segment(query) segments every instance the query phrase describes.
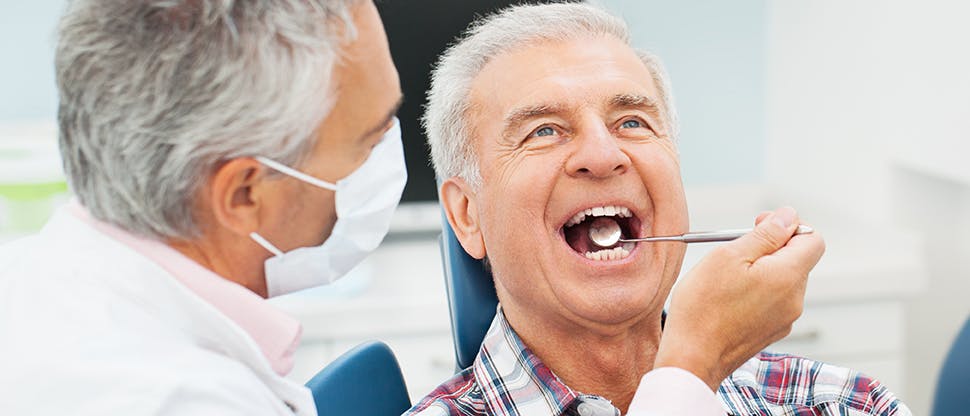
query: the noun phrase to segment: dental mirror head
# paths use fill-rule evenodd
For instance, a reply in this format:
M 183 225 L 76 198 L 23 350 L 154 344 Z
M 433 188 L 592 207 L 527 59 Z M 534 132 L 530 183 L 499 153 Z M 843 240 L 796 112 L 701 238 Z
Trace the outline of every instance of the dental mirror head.
M 589 238 L 594 244 L 600 247 L 611 247 L 617 243 L 621 237 L 621 229 L 618 223 L 613 219 L 609 217 L 598 217 L 590 224 L 589 233 Z

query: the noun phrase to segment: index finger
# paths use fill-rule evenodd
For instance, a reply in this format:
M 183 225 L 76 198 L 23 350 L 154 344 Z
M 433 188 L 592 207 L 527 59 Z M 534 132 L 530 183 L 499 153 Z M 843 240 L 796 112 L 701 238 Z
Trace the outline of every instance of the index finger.
M 764 261 L 773 263 L 778 262 L 787 263 L 787 266 L 809 271 L 817 265 L 825 251 L 825 244 L 824 239 L 818 231 L 811 232 L 813 233 L 795 235 L 783 246 L 774 252 L 759 259 L 755 263 Z

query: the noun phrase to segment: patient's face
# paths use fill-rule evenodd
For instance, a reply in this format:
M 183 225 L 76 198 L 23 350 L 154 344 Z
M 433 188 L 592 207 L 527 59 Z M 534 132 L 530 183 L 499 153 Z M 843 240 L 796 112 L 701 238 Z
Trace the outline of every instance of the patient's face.
M 688 224 L 677 154 L 665 124 L 658 91 L 646 66 L 627 45 L 609 37 L 590 37 L 567 41 L 537 43 L 494 58 L 473 82 L 471 124 L 484 185 L 475 197 L 483 240 L 497 283 L 497 290 L 506 310 L 520 310 L 532 317 L 568 324 L 608 329 L 658 313 L 680 268 L 685 246 L 677 243 L 643 244 L 600 251 L 587 237 L 596 214 L 619 224 L 627 237 L 686 233 Z M 576 215 L 592 208 L 592 215 Z

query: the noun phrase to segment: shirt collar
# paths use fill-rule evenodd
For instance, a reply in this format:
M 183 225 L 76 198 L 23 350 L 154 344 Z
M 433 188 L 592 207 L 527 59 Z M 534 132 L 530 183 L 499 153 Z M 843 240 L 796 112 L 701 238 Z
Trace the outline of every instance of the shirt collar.
M 254 340 L 277 374 L 286 375 L 293 369 L 295 350 L 299 343 L 302 327 L 298 321 L 272 306 L 264 299 L 241 285 L 220 276 L 162 242 L 138 236 L 113 225 L 96 219 L 75 200 L 68 203 L 68 210 L 76 217 L 99 231 L 131 248 L 160 266 L 186 287 L 238 325 Z
M 473 371 L 482 391 L 486 405 L 491 409 L 493 414 L 514 415 L 553 415 L 557 416 L 576 415 L 619 415 L 618 411 L 603 398 L 576 392 L 563 383 L 522 341 L 508 323 L 499 304 L 494 320 L 484 338 L 478 355 L 473 365 Z

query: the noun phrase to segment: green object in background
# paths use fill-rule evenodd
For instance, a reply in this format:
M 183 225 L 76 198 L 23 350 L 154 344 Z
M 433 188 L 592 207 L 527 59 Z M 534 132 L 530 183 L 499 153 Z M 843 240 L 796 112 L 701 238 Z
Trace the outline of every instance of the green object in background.
M 55 195 L 67 192 L 67 185 L 65 181 L 50 181 L 52 182 L 40 183 L 0 184 L 0 197 L 15 201 L 27 201 L 48 198 Z
M 68 188 L 64 180 L 35 183 L 22 183 L 6 184 L 0 183 L 0 204 L 2 204 L 3 217 L 0 221 L 0 234 L 11 232 L 18 233 L 35 231 L 41 228 L 48 219 L 56 202 L 62 197 L 66 196 Z
M 0 241 L 37 231 L 43 226 L 55 209 L 68 199 L 68 189 L 63 172 L 58 143 L 57 123 L 53 120 L 40 120 L 18 122 L 0 123 Z

